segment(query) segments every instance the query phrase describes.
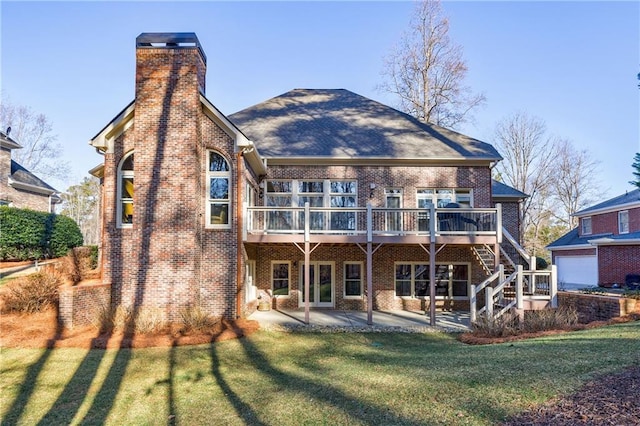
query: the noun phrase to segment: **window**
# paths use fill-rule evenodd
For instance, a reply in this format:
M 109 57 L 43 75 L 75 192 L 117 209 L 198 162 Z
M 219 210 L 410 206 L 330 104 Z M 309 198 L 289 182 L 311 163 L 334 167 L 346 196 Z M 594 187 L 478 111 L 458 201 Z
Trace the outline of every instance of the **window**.
M 274 296 L 289 296 L 290 269 L 290 262 L 273 261 L 271 265 L 272 289 Z
M 583 235 L 587 235 L 592 233 L 592 222 L 591 217 L 586 217 L 581 219 L 581 234 Z
M 385 207 L 389 209 L 398 209 L 402 207 L 402 189 L 396 188 L 385 188 Z M 385 215 L 385 231 L 399 232 L 402 231 L 402 219 L 401 212 L 387 212 Z
M 311 208 L 348 208 L 357 206 L 357 188 L 356 181 L 306 180 L 271 180 L 266 182 L 266 207 L 303 207 L 307 201 Z M 317 211 L 311 212 L 310 223 L 310 230 L 356 230 L 356 217 L 355 212 L 331 212 L 330 217 L 328 212 Z M 304 228 L 304 213 L 300 212 L 294 216 L 292 211 L 272 211 L 267 213 L 267 230 L 285 230 L 300 229 Z
M 428 297 L 430 293 L 429 288 L 429 264 L 419 263 L 405 262 L 407 263 L 396 263 L 395 268 L 395 290 L 396 296 L 403 297 Z M 436 264 L 436 297 L 443 298 L 464 298 L 468 297 L 469 282 L 469 264 Z
M 209 157 L 207 175 L 207 191 L 208 195 L 207 202 L 207 227 L 223 227 L 228 228 L 230 225 L 230 184 L 231 178 L 229 164 L 225 158 L 220 154 L 213 151 L 209 151 Z
M 344 294 L 345 298 L 354 297 L 361 297 L 363 293 L 363 262 L 344 262 Z
M 629 216 L 628 211 L 622 211 L 618 212 L 618 228 L 619 234 L 624 234 L 629 232 Z
M 422 188 L 417 190 L 417 204 L 418 208 L 429 208 L 429 204 L 433 204 L 438 208 L 444 208 L 451 203 L 456 203 L 463 208 L 472 208 L 472 202 L 471 191 L 468 189 L 442 189 Z
M 134 154 L 132 152 L 124 156 L 118 169 L 118 210 L 117 214 L 119 227 L 131 227 L 133 223 L 134 201 Z

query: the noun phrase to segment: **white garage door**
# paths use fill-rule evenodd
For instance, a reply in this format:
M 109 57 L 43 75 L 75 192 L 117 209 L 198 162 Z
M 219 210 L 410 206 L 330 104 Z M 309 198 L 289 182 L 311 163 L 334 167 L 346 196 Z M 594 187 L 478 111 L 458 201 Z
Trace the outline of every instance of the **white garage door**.
M 598 282 L 597 260 L 595 256 L 557 256 L 556 262 L 558 277 L 558 286 L 561 290 L 564 284 L 565 289 L 578 288 L 589 286 L 596 286 Z

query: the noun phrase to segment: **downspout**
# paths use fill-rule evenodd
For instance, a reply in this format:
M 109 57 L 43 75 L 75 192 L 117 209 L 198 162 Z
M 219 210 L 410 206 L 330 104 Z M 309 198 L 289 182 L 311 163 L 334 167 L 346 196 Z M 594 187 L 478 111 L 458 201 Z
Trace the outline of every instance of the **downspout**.
M 241 248 L 243 243 L 243 223 L 242 200 L 242 195 L 243 155 L 245 151 L 244 148 L 236 153 L 236 171 L 237 175 L 236 190 L 236 202 L 235 215 L 237 227 L 236 269 L 236 318 L 241 318 L 242 314 L 242 280 L 243 268 L 241 268 L 242 264 L 242 252 Z

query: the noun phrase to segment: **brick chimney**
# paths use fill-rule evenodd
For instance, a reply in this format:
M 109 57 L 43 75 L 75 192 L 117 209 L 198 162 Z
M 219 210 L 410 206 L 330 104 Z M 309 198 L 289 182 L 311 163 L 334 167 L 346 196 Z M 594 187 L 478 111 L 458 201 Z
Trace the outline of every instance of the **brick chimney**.
M 199 274 L 199 232 L 203 208 L 200 172 L 202 165 L 200 143 L 201 105 L 200 96 L 205 87 L 206 58 L 195 33 L 144 33 L 136 38 L 136 84 L 134 138 L 135 204 L 133 226 L 131 230 L 132 243 L 139 247 L 134 259 L 126 259 L 135 277 L 135 306 L 162 306 L 170 319 L 177 317 L 179 308 L 194 304 L 196 278 Z

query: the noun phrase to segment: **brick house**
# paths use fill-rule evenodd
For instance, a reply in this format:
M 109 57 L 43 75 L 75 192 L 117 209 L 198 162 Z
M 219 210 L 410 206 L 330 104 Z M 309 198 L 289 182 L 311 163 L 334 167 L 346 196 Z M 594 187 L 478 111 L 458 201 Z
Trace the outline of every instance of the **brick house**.
M 580 225 L 550 244 L 547 248 L 552 254 L 552 262 L 557 266 L 559 283 L 571 284 L 598 285 L 607 287 L 624 284 L 627 274 L 640 274 L 640 189 L 635 189 L 575 213 Z
M 102 282 L 111 286 L 112 304 L 161 309 L 169 320 L 177 319 L 182 308 L 197 305 L 211 314 L 234 318 L 255 311 L 259 298 L 268 299 L 277 309 L 323 308 L 372 310 L 405 309 L 429 311 L 434 322 L 436 309 L 469 309 L 472 287 L 504 272 L 501 263 L 510 263 L 513 270 L 522 259 L 513 261 L 502 246 L 518 246 L 518 203 L 527 195 L 491 180 L 491 169 L 502 157 L 491 145 L 435 125 L 428 125 L 394 109 L 346 90 L 316 90 L 296 89 L 226 117 L 205 96 L 206 55 L 194 33 L 142 33 L 136 40 L 136 98 L 89 142 L 104 155 L 104 163 L 91 171 L 102 180 Z
M 55 206 L 62 201 L 58 195 L 56 190 L 12 159 L 12 150 L 23 148 L 20 144 L 11 138 L 8 129 L 7 133 L 0 131 L 0 205 L 5 205 L 18 208 L 22 208 L 53 213 L 55 212 Z

